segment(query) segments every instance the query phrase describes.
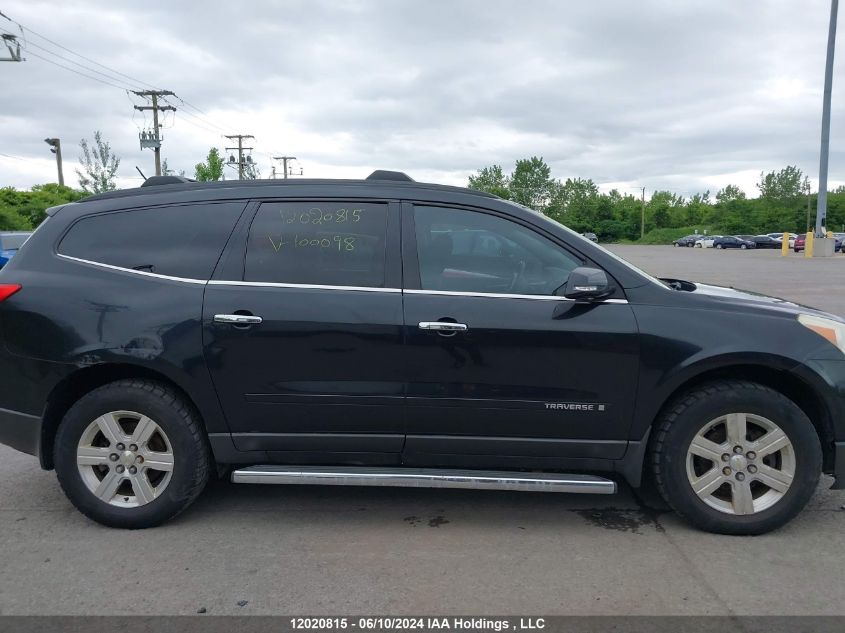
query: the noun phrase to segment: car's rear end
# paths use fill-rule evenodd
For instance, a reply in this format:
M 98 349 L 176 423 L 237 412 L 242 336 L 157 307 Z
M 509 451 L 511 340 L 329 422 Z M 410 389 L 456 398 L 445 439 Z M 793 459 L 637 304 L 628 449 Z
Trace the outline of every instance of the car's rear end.
M 34 233 L 10 233 L 0 237 L 2 265 L 0 278 L 0 366 L 0 443 L 33 455 L 40 455 L 42 420 L 48 389 L 58 381 L 59 377 L 50 363 L 40 359 L 15 354 L 10 351 L 9 334 L 15 327 L 23 326 L 36 338 L 46 341 L 49 337 L 49 330 L 33 310 L 33 306 L 28 306 L 25 298 L 26 278 L 38 273 L 28 270 L 26 258 L 32 262 L 38 258 L 39 242 L 50 252 L 45 228 L 50 218 L 61 206 L 48 209 L 47 218 Z

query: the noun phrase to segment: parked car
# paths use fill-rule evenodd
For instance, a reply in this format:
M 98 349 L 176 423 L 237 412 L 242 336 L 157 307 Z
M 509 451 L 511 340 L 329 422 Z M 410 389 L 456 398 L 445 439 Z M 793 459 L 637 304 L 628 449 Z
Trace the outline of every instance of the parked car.
M 756 244 L 751 240 L 742 239 L 737 236 L 723 236 L 725 237 L 720 237 L 714 240 L 713 247 L 717 249 L 724 249 L 735 248 L 744 250 L 748 249 L 752 249 L 756 247 Z
M 767 235 L 778 241 L 782 243 L 783 241 L 783 237 L 784 231 L 779 233 L 768 233 Z M 793 233 L 789 233 L 789 247 L 792 248 L 798 235 Z
M 107 192 L 47 210 L 48 218 L 0 274 L 0 442 L 38 457 L 43 468 L 55 470 L 66 496 L 83 514 L 110 527 L 143 528 L 161 524 L 191 505 L 213 474 L 239 483 L 379 485 L 614 493 L 619 479 L 640 487 L 645 472 L 671 507 L 705 531 L 752 535 L 776 528 L 798 514 L 816 490 L 822 472 L 834 475 L 837 488 L 845 484 L 845 320 L 813 309 L 729 288 L 653 277 L 543 215 L 477 190 L 415 183 L 402 173 L 377 171 L 364 181 L 282 180 L 196 183 L 173 177 L 150 177 L 141 188 Z M 36 506 L 56 503 L 24 476 L 14 486 Z
M 711 236 L 700 236 L 694 243 L 694 247 L 701 248 L 713 248 L 715 240 L 723 236 L 716 235 Z
M 701 237 L 701 236 L 697 234 L 689 235 L 679 238 L 673 241 L 673 245 L 676 247 L 692 247 L 695 245 L 695 241 Z
M 591 232 L 587 232 L 582 234 L 585 238 L 597 244 L 598 240 L 598 239 L 596 234 Z
M 17 252 L 30 236 L 33 232 L 0 232 L 0 268 L 2 268 Z
M 782 240 L 779 241 L 767 235 L 761 235 L 757 236 L 753 236 L 751 239 L 755 244 L 755 249 L 778 249 L 782 248 Z

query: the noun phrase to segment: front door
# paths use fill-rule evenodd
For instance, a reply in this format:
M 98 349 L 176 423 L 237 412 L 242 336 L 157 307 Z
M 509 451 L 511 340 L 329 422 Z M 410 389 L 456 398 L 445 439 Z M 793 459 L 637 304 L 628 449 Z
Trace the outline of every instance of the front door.
M 261 202 L 249 227 L 244 227 L 233 239 L 222 266 L 224 278 L 212 279 L 206 290 L 203 315 L 205 356 L 238 450 L 267 452 L 290 462 L 311 452 L 318 458 L 334 452 L 333 461 L 397 461 L 405 437 L 402 419 L 402 300 L 400 276 L 398 203 L 355 200 L 335 201 Z
M 485 210 L 404 204 L 403 251 L 406 283 L 404 304 L 408 374 L 406 461 L 432 461 L 425 456 L 494 455 L 555 459 L 560 458 L 619 459 L 625 452 L 634 403 L 638 363 L 638 339 L 635 318 L 621 291 L 602 303 L 582 304 L 554 295 L 573 269 L 586 263 L 580 255 L 532 227 Z

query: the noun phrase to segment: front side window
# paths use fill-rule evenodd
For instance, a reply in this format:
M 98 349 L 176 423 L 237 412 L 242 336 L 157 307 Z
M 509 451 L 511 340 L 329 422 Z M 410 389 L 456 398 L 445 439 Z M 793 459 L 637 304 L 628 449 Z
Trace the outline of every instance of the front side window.
M 63 238 L 57 250 L 60 254 L 123 268 L 177 277 L 204 280 L 210 277 L 236 221 L 244 207 L 244 203 L 199 204 L 131 210 L 90 216 L 77 221 Z
M 266 203 L 261 205 L 252 223 L 247 248 L 244 280 L 249 281 L 317 285 L 372 287 L 384 287 L 388 215 L 387 204 L 350 202 L 311 202 Z
M 430 290 L 511 294 L 551 295 L 566 282 L 572 270 L 581 265 L 582 261 L 553 242 L 521 224 L 497 216 L 467 210 L 437 207 L 418 206 L 413 209 L 422 290 Z

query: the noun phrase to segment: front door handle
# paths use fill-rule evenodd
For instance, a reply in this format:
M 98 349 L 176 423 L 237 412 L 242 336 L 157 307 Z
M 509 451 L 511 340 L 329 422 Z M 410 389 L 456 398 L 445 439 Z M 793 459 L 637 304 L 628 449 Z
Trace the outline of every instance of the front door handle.
M 238 325 L 253 325 L 262 323 L 262 317 L 253 315 L 237 314 L 216 314 L 213 318 L 214 323 Z
M 460 332 L 466 332 L 468 328 L 467 324 L 453 322 L 439 321 L 433 322 L 420 322 L 418 325 L 418 329 L 451 333 Z

